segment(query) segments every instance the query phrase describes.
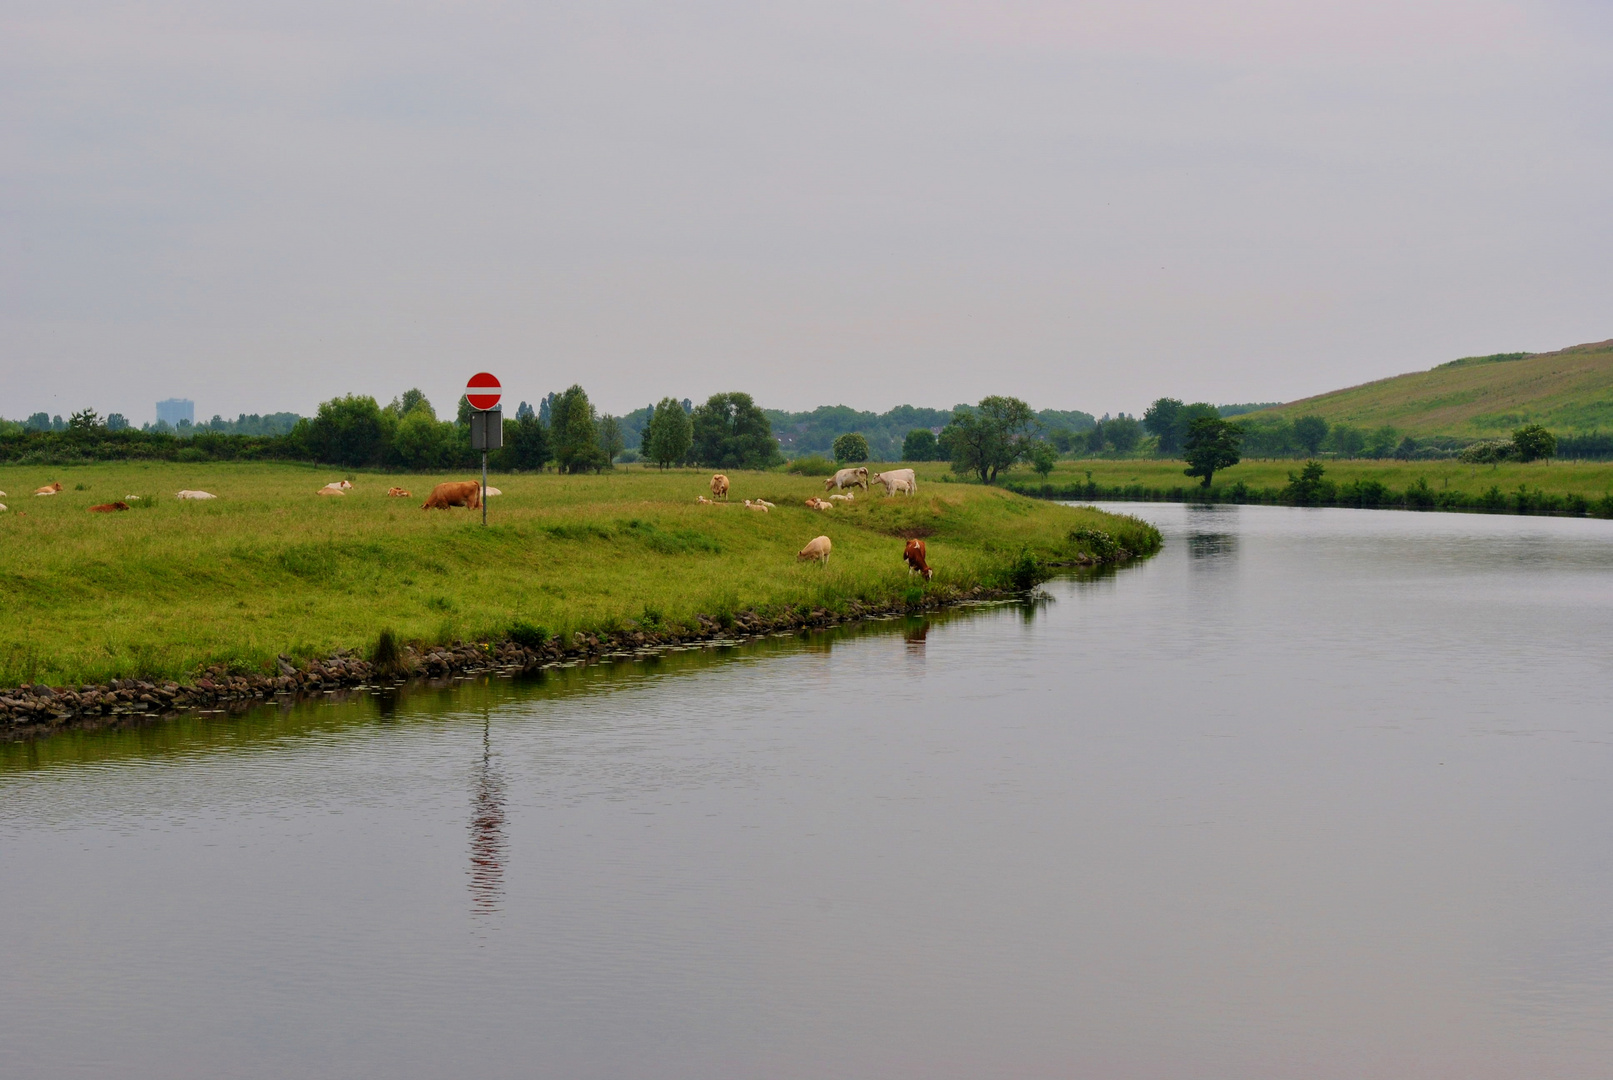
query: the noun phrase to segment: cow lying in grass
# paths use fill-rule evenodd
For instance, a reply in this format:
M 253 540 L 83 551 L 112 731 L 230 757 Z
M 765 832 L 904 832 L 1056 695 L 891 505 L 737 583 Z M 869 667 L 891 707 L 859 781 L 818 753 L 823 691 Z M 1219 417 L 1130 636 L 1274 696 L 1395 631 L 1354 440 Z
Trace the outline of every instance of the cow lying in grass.
M 386 493 L 387 497 L 411 497 L 411 493 L 407 490 L 400 487 L 395 486 L 388 489 Z
M 62 490 L 62 486 L 60 482 L 53 482 L 52 484 L 36 489 L 35 496 L 51 496 L 57 494 Z
M 109 503 L 96 505 L 88 508 L 89 512 L 106 513 L 122 511 L 126 511 L 130 509 L 129 505 L 122 501 Z
M 481 485 L 479 481 L 474 480 L 462 482 L 447 482 L 436 485 L 421 509 L 447 509 L 451 507 L 460 506 L 473 510 L 481 508 Z

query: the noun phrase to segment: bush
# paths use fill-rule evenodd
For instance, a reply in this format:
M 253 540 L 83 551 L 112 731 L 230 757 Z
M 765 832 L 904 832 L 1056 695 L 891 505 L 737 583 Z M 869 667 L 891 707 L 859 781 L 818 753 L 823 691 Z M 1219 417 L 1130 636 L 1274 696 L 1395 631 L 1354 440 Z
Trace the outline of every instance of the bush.
M 380 674 L 393 675 L 401 672 L 403 665 L 403 658 L 394 630 L 385 627 L 380 632 L 376 643 L 371 653 L 371 662 Z
M 1467 464 L 1496 464 L 1511 459 L 1513 455 L 1512 443 L 1493 440 L 1485 440 L 1470 445 L 1459 454 L 1458 461 Z
M 1284 500 L 1298 506 L 1314 506 L 1332 502 L 1335 494 L 1334 483 L 1324 479 L 1325 468 L 1318 462 L 1309 460 L 1299 474 L 1288 472 L 1289 482 L 1283 493 Z
M 1526 426 L 1513 432 L 1511 441 L 1512 457 L 1521 462 L 1529 462 L 1552 457 L 1556 453 L 1557 439 L 1540 424 Z
M 866 437 L 859 433 L 852 432 L 839 435 L 833 442 L 832 451 L 837 462 L 848 464 L 855 464 L 869 460 L 869 447 Z
M 548 642 L 551 636 L 545 627 L 518 619 L 511 624 L 507 636 L 509 640 L 524 648 L 537 649 L 544 647 Z
M 938 443 L 934 432 L 926 428 L 919 428 L 908 432 L 904 440 L 902 454 L 903 460 L 913 462 L 939 460 L 940 455 Z
M 785 471 L 791 474 L 805 476 L 826 476 L 833 475 L 837 470 L 836 464 L 825 459 L 820 456 L 813 455 L 798 458 L 790 462 L 786 467 Z
M 1119 544 L 1108 532 L 1088 527 L 1083 527 L 1068 534 L 1068 541 L 1084 549 L 1100 561 L 1108 561 L 1114 559 L 1120 548 Z

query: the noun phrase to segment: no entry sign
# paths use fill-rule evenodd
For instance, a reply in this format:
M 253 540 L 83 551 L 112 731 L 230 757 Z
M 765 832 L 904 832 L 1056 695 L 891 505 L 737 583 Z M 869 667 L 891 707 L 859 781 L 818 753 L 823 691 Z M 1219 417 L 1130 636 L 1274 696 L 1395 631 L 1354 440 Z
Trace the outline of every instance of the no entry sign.
M 483 372 L 474 375 L 468 380 L 465 393 L 469 404 L 476 410 L 489 410 L 497 407 L 501 399 L 501 385 L 496 377 L 489 373 Z

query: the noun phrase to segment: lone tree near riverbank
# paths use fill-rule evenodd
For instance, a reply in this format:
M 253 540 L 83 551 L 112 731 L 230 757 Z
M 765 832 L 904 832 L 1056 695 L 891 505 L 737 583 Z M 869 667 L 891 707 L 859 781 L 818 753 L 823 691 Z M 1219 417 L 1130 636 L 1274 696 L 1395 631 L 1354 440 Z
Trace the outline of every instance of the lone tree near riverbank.
M 1011 467 L 1025 456 L 1030 448 L 1030 430 L 1036 419 L 1028 404 L 1016 398 L 1001 396 L 988 396 L 972 409 L 959 409 L 942 434 L 941 442 L 951 450 L 953 470 L 960 473 L 973 473 L 985 484 L 993 483 L 1000 472 Z
M 1189 425 L 1184 443 L 1184 459 L 1189 463 L 1184 472 L 1187 476 L 1202 477 L 1202 486 L 1209 489 L 1215 472 L 1236 465 L 1241 459 L 1242 429 L 1236 424 L 1214 417 L 1197 417 Z

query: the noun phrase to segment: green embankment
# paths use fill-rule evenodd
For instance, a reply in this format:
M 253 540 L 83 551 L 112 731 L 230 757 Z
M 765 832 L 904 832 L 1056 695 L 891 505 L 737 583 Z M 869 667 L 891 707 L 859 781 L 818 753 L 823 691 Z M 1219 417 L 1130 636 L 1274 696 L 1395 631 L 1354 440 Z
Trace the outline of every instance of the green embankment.
M 1535 513 L 1564 512 L 1613 518 L 1613 462 L 1547 462 L 1470 465 L 1454 461 L 1326 460 L 1323 477 L 1334 493 L 1324 504 Z M 1007 482 L 1014 490 L 1037 497 L 1075 499 L 1195 500 L 1288 503 L 1290 474 L 1300 474 L 1306 462 L 1291 460 L 1249 460 L 1215 474 L 1213 487 L 1207 494 L 1198 480 L 1183 475 L 1183 462 L 1157 459 L 1061 461 L 1047 479 L 1017 472 Z
M 1613 344 L 1612 340 L 1537 354 L 1512 353 L 1458 360 L 1424 371 L 1405 374 L 1288 403 L 1281 407 L 1250 414 L 1247 420 L 1280 415 L 1290 420 L 1307 415 L 1364 428 L 1390 426 L 1415 436 L 1444 435 L 1474 437 L 1505 436 L 1523 424 L 1540 424 L 1559 434 L 1613 429 Z
M 0 686 L 37 680 L 58 685 L 137 675 L 179 677 L 215 663 L 262 671 L 283 651 L 303 658 L 370 646 L 383 626 L 407 640 L 498 639 L 518 622 L 555 634 L 645 626 L 689 626 L 698 614 L 721 618 L 740 611 L 778 612 L 803 605 L 844 612 L 848 603 L 895 605 L 1005 585 L 1025 569 L 1025 553 L 1043 562 L 1104 553 L 1103 533 L 1136 555 L 1158 549 L 1159 533 L 1138 520 L 1052 505 L 991 488 L 934 482 L 944 469 L 921 472 L 918 498 L 867 496 L 825 513 L 801 505 L 807 495 L 823 493 L 821 480 L 771 473 L 731 473 L 733 502 L 725 506 L 697 505 L 710 473 L 629 469 L 599 476 L 497 475 L 487 529 L 466 510 L 421 511 L 422 496 L 442 477 L 351 474 L 356 488 L 343 498 L 315 495 L 340 469 L 278 465 L 150 464 L 0 468 L 9 511 L 0 515 Z M 927 586 L 908 574 L 900 556 L 905 535 L 926 536 L 936 578 Z M 827 569 L 796 562 L 796 551 L 819 533 L 830 536 L 835 548 Z M 88 506 L 140 495 L 131 511 L 96 515 Z M 182 503 L 173 494 L 183 488 L 211 491 L 217 500 Z M 766 498 L 778 507 L 765 515 L 744 508 L 743 498 Z M 52 498 L 25 494 L 55 479 L 65 490 Z M 412 490 L 410 500 L 385 497 L 393 483 Z

